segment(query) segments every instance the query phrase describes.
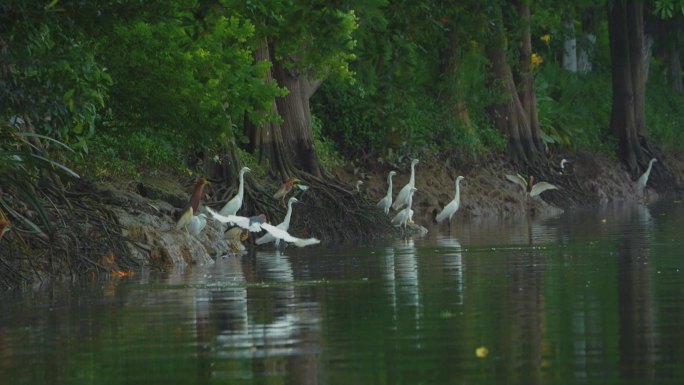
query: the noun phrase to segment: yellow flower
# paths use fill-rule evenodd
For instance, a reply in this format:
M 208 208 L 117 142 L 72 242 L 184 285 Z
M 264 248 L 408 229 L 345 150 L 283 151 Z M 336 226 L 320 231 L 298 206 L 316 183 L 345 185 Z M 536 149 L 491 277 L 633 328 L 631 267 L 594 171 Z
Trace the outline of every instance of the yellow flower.
M 488 353 L 489 353 L 487 348 L 483 346 L 476 348 L 476 357 L 480 358 L 484 358 L 487 357 Z
M 551 38 L 550 34 L 546 34 L 542 36 L 541 35 L 540 40 L 541 40 L 548 45 L 551 39 Z
M 531 56 L 531 63 L 533 67 L 536 67 L 543 63 L 543 58 L 539 55 L 535 53 L 532 53 Z

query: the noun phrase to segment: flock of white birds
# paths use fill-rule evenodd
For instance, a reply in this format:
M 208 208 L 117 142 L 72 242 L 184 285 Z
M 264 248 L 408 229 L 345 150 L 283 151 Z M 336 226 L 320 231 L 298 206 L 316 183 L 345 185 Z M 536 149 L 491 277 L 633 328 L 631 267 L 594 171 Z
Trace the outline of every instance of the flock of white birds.
M 243 167 L 239 173 L 239 184 L 237 194 L 231 199 L 217 212 L 207 207 L 206 211 L 211 218 L 225 224 L 242 229 L 238 234 L 238 242 L 243 231 L 254 233 L 265 231 L 263 235 L 254 242 L 259 245 L 275 242 L 276 248 L 286 243 L 301 247 L 317 244 L 321 241 L 316 238 L 299 238 L 292 235 L 288 232 L 292 214 L 293 205 L 300 201 L 295 197 L 291 197 L 287 204 L 287 210 L 284 220 L 276 226 L 267 223 L 263 215 L 248 217 L 236 215 L 243 203 L 244 195 L 244 174 L 251 171 L 248 167 Z M 413 159 L 410 166 L 411 170 L 409 181 L 399 192 L 393 202 L 393 192 L 392 177 L 397 175 L 397 171 L 390 171 L 387 178 L 388 187 L 386 195 L 375 205 L 389 216 L 390 208 L 397 212 L 391 220 L 392 226 L 401 227 L 405 230 L 413 221 L 414 210 L 412 208 L 413 197 L 417 189 L 415 185 L 415 169 L 420 160 Z M 197 206 L 201 198 L 203 185 L 207 183 L 205 179 L 200 177 L 190 201 L 182 213 L 177 223 L 176 229 L 185 228 L 189 234 L 198 235 L 206 225 L 208 217 L 205 213 L 193 213 L 193 205 L 197 211 Z M 505 174 L 506 179 L 520 186 L 529 198 L 533 198 L 548 190 L 558 189 L 558 187 L 548 182 L 535 182 L 533 177 L 527 179 L 520 175 Z M 446 220 L 450 222 L 460 207 L 460 182 L 465 178 L 459 175 L 455 180 L 455 194 L 453 200 L 444 206 L 435 218 L 438 223 Z M 646 186 L 653 164 L 657 161 L 654 157 L 649 163 L 647 170 L 641 175 L 637 182 L 637 189 L 642 193 Z M 563 158 L 560 163 L 560 174 L 567 172 L 566 166 L 570 162 Z M 301 190 L 305 191 L 307 186 L 302 186 Z M 360 184 L 358 182 L 355 187 L 359 189 Z
M 396 199 L 392 202 L 392 177 L 398 174 L 396 171 L 390 171 L 387 178 L 388 188 L 386 195 L 378 202 L 376 206 L 384 211 L 385 214 L 389 214 L 391 208 L 398 211 L 392 219 L 391 222 L 394 226 L 406 228 L 412 221 L 414 211 L 412 209 L 413 194 L 417 191 L 415 184 L 415 167 L 419 162 L 418 158 L 411 161 L 411 172 L 409 181 L 399 192 Z M 518 174 L 506 174 L 505 178 L 521 187 L 528 198 L 534 198 L 546 191 L 558 189 L 560 188 L 548 182 L 541 181 L 535 183 L 535 179 L 532 175 L 529 180 Z M 460 207 L 460 182 L 465 178 L 459 175 L 455 180 L 455 197 L 436 215 L 435 220 L 439 223 L 448 219 L 449 223 Z M 650 160 L 647 170 L 640 177 L 637 182 L 637 190 L 643 195 L 653 164 L 657 160 L 654 158 Z M 563 158 L 560 162 L 560 174 L 567 174 L 568 170 L 567 166 L 571 162 Z

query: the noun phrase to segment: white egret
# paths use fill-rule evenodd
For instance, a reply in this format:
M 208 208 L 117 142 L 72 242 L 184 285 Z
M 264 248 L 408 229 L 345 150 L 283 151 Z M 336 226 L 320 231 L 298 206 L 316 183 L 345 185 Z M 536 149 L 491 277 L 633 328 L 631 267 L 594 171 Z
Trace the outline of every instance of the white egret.
M 642 192 L 646 187 L 652 168 L 654 162 L 658 162 L 656 158 L 652 158 L 649 162 L 648 168 L 647 169 L 639 178 L 637 182 L 637 185 Z
M 179 230 L 185 227 L 187 232 L 187 227 L 194 218 L 195 214 L 199 212 L 199 207 L 204 187 L 208 182 L 204 177 L 200 177 L 196 183 L 194 187 L 193 193 L 190 198 L 188 202 L 179 214 L 176 226 L 176 229 Z
M 527 194 L 532 198 L 539 195 L 545 191 L 554 189 L 558 189 L 558 187 L 550 183 L 546 182 L 540 182 L 534 183 L 534 176 L 531 176 L 529 182 L 523 177 L 519 174 L 514 175 L 506 174 L 506 178 L 510 181 L 519 185 L 524 189 Z
M 460 204 L 460 181 L 465 178 L 462 176 L 458 176 L 455 181 L 455 195 L 454 199 L 445 206 L 442 210 L 436 217 L 436 222 L 441 222 L 445 219 L 449 218 L 447 219 L 450 221 L 459 208 Z
M 218 213 L 207 207 L 206 209 L 212 217 L 222 223 L 235 225 L 243 229 L 245 229 L 251 232 L 257 232 L 261 231 L 261 224 L 263 224 L 265 220 L 265 216 L 261 215 L 260 216 L 246 217 L 234 215 L 229 215 L 225 216 Z
M 396 227 L 398 226 L 402 226 L 406 229 L 407 224 L 412 218 L 413 214 L 413 210 L 411 209 L 412 203 L 412 197 L 415 191 L 417 191 L 416 187 L 411 187 L 408 194 L 406 207 L 397 213 L 393 219 L 391 220 L 391 224 Z
M 562 160 L 561 158 L 560 165 L 561 173 L 564 173 L 565 171 L 565 164 L 569 163 L 569 161 L 567 159 L 563 158 Z
M 320 240 L 316 238 L 308 238 L 304 239 L 295 237 L 291 235 L 286 231 L 275 226 L 271 225 L 267 223 L 262 223 L 261 228 L 266 231 L 274 237 L 289 243 L 291 243 L 298 247 L 304 247 L 309 245 L 318 244 L 320 243 Z
M 357 180 L 357 182 L 355 184 L 355 190 L 358 192 L 360 192 L 360 187 L 364 182 L 361 180 Z
M 193 216 L 189 223 L 187 225 L 187 229 L 190 234 L 197 236 L 205 227 L 207 223 L 207 217 L 204 213 L 200 213 L 200 214 Z
M 395 171 L 390 171 L 387 178 L 388 186 L 387 194 L 377 203 L 376 207 L 383 209 L 384 213 L 387 214 L 389 213 L 389 210 L 392 204 L 392 177 L 397 174 Z
M 287 231 L 289 228 L 291 217 L 293 204 L 299 202 L 298 198 L 292 197 L 288 199 L 288 208 L 284 220 L 279 224 L 275 227 Z M 267 233 L 255 241 L 256 245 L 260 245 L 275 241 L 276 247 L 278 247 L 280 240 L 269 233 Z
M 239 173 L 239 182 L 238 193 L 230 200 L 229 200 L 219 212 L 222 215 L 234 215 L 238 212 L 241 207 L 243 202 L 244 192 L 244 174 L 251 171 L 251 169 L 247 167 L 243 167 Z
M 407 204 L 407 199 L 409 195 L 410 189 L 415 187 L 415 166 L 419 163 L 419 159 L 413 159 L 411 163 L 411 170 L 410 179 L 408 183 L 401 189 L 392 207 L 395 210 L 400 210 L 403 206 Z

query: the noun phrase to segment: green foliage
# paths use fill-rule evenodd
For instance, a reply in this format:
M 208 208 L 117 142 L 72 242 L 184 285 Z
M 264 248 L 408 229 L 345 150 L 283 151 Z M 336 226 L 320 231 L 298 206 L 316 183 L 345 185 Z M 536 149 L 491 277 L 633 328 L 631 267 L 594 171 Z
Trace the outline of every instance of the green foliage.
M 609 136 L 608 130 L 610 119 L 612 94 L 611 89 L 610 77 L 605 74 L 597 73 L 592 73 L 585 75 L 574 74 L 565 70 L 555 63 L 544 63 L 540 70 L 536 79 L 536 87 L 539 119 L 542 131 L 550 142 L 555 143 L 564 147 L 594 151 L 610 152 L 614 151 L 613 143 Z
M 34 26 L 14 22 L 4 35 L 9 43 L 7 54 L 4 58 L 8 80 L 0 84 L 0 118 L 9 119 L 14 116 L 20 116 L 41 132 L 47 135 L 54 136 L 87 150 L 86 139 L 94 134 L 97 120 L 104 107 L 108 89 L 112 80 L 104 67 L 95 60 L 93 42 L 85 38 L 73 38 L 63 26 L 57 23 L 47 23 Z
M 684 116 L 681 111 L 684 101 L 684 95 L 674 91 L 668 82 L 667 72 L 665 66 L 661 62 L 654 60 L 651 65 L 649 79 L 647 84 L 646 99 L 646 124 L 652 139 L 657 142 L 667 144 L 679 150 L 684 150 Z
M 76 173 L 64 165 L 51 159 L 47 153 L 37 145 L 39 141 L 68 151 L 72 150 L 63 143 L 42 135 L 29 132 L 19 132 L 18 129 L 23 125 L 13 125 L 8 122 L 0 120 L 0 187 L 0 213 L 6 213 L 14 224 L 15 229 L 40 235 L 45 238 L 51 233 L 52 225 L 46 213 L 38 184 L 41 177 L 54 174 L 68 177 L 79 177 Z M 35 215 L 30 215 L 27 208 L 31 209 Z

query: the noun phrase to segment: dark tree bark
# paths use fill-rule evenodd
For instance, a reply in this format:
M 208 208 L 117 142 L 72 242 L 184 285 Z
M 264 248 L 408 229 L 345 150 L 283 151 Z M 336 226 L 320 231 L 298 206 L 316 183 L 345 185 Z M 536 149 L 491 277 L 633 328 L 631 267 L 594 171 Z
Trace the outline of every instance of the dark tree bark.
M 245 124 L 250 141 L 248 151 L 254 154 L 260 164 L 269 166 L 270 170 L 282 180 L 286 180 L 293 175 L 293 164 L 291 160 L 287 155 L 288 151 L 283 138 L 282 129 L 280 124 L 273 122 L 265 123 L 259 126 L 257 126 L 246 120 Z M 270 48 L 265 38 L 253 54 L 255 62 L 264 61 L 271 61 Z M 270 84 L 274 81 L 272 72 L 268 71 L 266 75 L 266 82 Z M 278 109 L 275 100 L 271 107 L 271 112 L 277 115 Z
M 541 131 L 538 117 L 536 95 L 534 85 L 534 76 L 531 59 L 532 53 L 532 49 L 530 25 L 530 11 L 529 7 L 524 1 L 520 1 L 518 5 L 518 10 L 520 18 L 524 26 L 520 54 L 520 84 L 519 95 L 523 110 L 529 124 L 530 135 L 532 144 L 536 149 L 533 155 L 543 154 L 543 146 L 541 138 Z
M 282 60 L 273 60 L 273 74 L 279 85 L 286 88 L 290 92 L 285 96 L 277 99 L 276 103 L 278 111 L 283 120 L 282 126 L 283 132 L 283 138 L 289 150 L 289 155 L 296 167 L 317 177 L 321 177 L 322 172 L 314 145 L 309 99 L 318 88 L 321 81 L 309 79 L 312 74 L 301 74 L 296 71 L 287 68 Z
M 529 62 L 531 53 L 531 41 L 523 42 L 522 62 L 527 60 L 526 73 L 521 74 L 522 92 L 520 97 L 507 54 L 507 37 L 505 33 L 502 9 L 496 9 L 494 38 L 487 47 L 487 54 L 491 62 L 493 77 L 490 85 L 501 90 L 504 100 L 490 108 L 494 115 L 496 125 L 508 138 L 508 146 L 509 154 L 514 162 L 527 165 L 534 162 L 542 155 L 541 148 L 540 133 L 536 109 L 536 99 L 534 95 L 533 79 Z M 530 124 L 531 118 L 535 123 L 535 135 Z M 529 29 L 526 34 L 529 40 Z M 528 52 L 524 57 L 526 48 Z M 521 101 L 525 98 L 525 104 Z
M 682 93 L 684 89 L 681 72 L 682 70 L 680 56 L 680 49 L 678 45 L 674 44 L 669 46 L 669 51 L 667 55 L 668 69 L 668 78 L 673 90 L 678 93 Z
M 648 146 L 648 142 L 645 125 L 644 101 L 645 91 L 643 72 L 643 4 L 637 1 L 625 0 L 619 0 L 609 3 L 608 15 L 612 72 L 613 103 L 611 117 L 611 131 L 619 139 L 619 154 L 631 174 L 635 177 L 639 172 L 639 165 L 647 162 L 640 145 Z

